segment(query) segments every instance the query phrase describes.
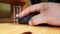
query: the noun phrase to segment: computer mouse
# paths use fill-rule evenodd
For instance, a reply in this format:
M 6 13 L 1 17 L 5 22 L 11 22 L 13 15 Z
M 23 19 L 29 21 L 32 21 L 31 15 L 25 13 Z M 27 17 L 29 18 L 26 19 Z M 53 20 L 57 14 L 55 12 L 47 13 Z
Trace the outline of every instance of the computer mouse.
M 35 12 L 31 13 L 21 18 L 19 16 L 18 19 L 19 24 L 28 24 L 29 20 L 34 16 L 39 14 L 39 12 Z

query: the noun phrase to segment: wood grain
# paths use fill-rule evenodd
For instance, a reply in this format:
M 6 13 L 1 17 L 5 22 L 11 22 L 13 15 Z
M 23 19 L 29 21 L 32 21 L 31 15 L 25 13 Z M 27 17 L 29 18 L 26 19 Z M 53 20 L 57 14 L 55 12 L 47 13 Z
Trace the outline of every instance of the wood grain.
M 0 34 L 22 34 L 24 32 L 29 32 L 29 31 L 33 33 L 34 34 L 60 34 L 60 28 L 58 27 L 53 27 L 41 26 L 32 26 L 19 24 L 14 24 L 6 23 L 2 23 L 4 24 L 0 24 Z

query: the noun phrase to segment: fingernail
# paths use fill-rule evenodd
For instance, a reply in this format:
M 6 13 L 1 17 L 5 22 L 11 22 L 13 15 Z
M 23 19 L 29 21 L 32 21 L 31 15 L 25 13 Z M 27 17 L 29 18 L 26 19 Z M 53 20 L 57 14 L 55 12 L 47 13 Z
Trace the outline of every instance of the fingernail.
M 29 22 L 29 25 L 32 25 L 31 19 Z

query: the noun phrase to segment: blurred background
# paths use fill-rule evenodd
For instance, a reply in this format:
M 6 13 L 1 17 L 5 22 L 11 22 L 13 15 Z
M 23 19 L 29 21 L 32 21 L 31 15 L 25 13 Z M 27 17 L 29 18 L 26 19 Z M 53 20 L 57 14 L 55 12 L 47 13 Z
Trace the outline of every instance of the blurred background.
M 0 19 L 3 18 L 9 18 L 10 16 L 10 5 L 8 4 L 0 3 Z
M 14 19 L 15 19 L 14 17 L 16 17 L 16 12 L 20 11 L 19 13 L 23 10 L 29 6 L 34 4 L 41 3 L 41 2 L 59 2 L 60 0 L 58 0 L 56 1 L 56 0 L 0 0 L 0 22 L 13 22 Z M 19 9 L 18 10 L 15 8 L 15 10 L 14 10 L 14 6 L 18 5 L 19 7 L 18 7 Z M 20 10 L 21 10 L 21 11 Z M 14 14 L 15 13 L 15 14 Z M 15 16 L 14 16 L 15 15 Z
M 0 4 L 0 22 L 8 22 L 10 17 L 10 5 L 9 4 L 1 3 Z

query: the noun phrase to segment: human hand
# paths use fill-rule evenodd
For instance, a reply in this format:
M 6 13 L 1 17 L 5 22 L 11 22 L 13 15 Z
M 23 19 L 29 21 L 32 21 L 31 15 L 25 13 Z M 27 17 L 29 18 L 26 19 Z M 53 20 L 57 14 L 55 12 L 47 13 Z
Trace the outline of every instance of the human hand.
M 60 26 L 60 4 L 56 3 L 52 3 L 48 2 L 50 3 L 41 3 L 33 5 L 27 8 L 18 15 L 21 17 L 23 17 L 29 14 L 29 13 L 36 12 L 34 11 L 40 12 L 40 14 L 33 16 L 29 22 L 30 25 L 37 25 L 43 23 L 45 23 L 56 26 Z

